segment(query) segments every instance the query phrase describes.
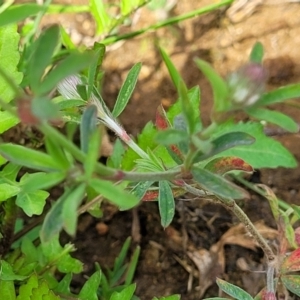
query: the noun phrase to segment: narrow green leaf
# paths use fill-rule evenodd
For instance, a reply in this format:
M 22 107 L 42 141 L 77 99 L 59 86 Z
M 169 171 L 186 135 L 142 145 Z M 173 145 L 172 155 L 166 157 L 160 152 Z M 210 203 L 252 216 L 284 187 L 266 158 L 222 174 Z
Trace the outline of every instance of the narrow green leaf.
M 184 116 L 188 126 L 188 130 L 189 134 L 190 134 L 194 133 L 196 126 L 197 123 L 196 122 L 195 113 L 190 101 L 187 88 L 183 81 L 180 81 L 178 87 L 179 88 L 178 90 L 180 98 L 182 113 Z
M 53 205 L 50 210 L 47 214 L 44 220 L 40 234 L 40 236 L 42 243 L 44 243 L 48 242 L 54 237 L 62 230 L 64 223 L 63 214 L 62 214 L 64 203 L 68 198 L 72 198 L 74 191 L 75 188 L 67 190 L 66 190 L 63 194 Z
M 52 139 L 50 139 L 47 135 L 45 138 L 45 145 L 47 153 L 54 159 L 66 170 L 68 170 L 69 169 L 71 165 L 67 157 L 65 152 L 60 145 L 57 145 L 56 141 Z
M 92 177 L 96 164 L 100 156 L 101 143 L 102 137 L 102 128 L 99 127 L 92 133 L 89 142 L 89 146 L 86 158 L 84 162 L 85 177 L 88 181 L 88 178 Z
M 49 194 L 48 192 L 41 190 L 37 190 L 35 191 L 26 193 L 22 192 L 17 195 L 16 204 L 18 206 L 23 209 L 27 216 L 31 217 L 33 215 L 40 215 L 43 211 L 45 204 L 47 198 L 48 198 Z
M 159 209 L 161 220 L 161 224 L 165 229 L 171 223 L 174 217 L 175 213 L 175 204 L 173 195 L 172 190 L 168 182 L 166 181 L 160 181 L 159 184 L 159 197 L 158 199 Z
M 229 93 L 228 88 L 226 83 L 216 72 L 209 64 L 204 61 L 199 59 L 195 59 L 196 64 L 198 67 L 204 74 L 209 81 L 211 85 L 213 90 L 214 100 L 214 109 L 216 112 L 220 112 L 225 111 L 230 107 L 230 103 L 228 99 L 228 95 Z
M 47 13 L 50 14 L 69 13 L 89 13 L 90 11 L 90 9 L 88 5 L 79 5 L 71 4 L 73 5 L 65 4 L 50 4 L 47 8 Z
M 108 28 L 112 20 L 106 11 L 104 4 L 102 0 L 91 0 L 90 2 L 90 6 L 91 12 L 93 15 L 97 24 L 97 35 L 100 35 L 104 33 Z
M 282 275 L 281 278 L 282 282 L 286 288 L 294 294 L 300 297 L 300 276 L 298 275 Z
M 156 134 L 155 139 L 156 142 L 163 145 L 168 145 L 177 144 L 184 141 L 185 142 L 189 141 L 188 140 L 188 137 L 186 132 L 175 129 L 167 129 L 169 130 L 160 131 Z
M 237 146 L 242 146 L 254 144 L 255 140 L 251 135 L 243 132 L 232 132 L 223 135 L 211 141 L 211 146 L 212 146 L 209 152 L 207 153 L 201 154 L 195 157 L 194 162 L 198 162 L 200 161 L 216 155 L 216 154 L 221 153 L 226 150 Z
M 41 81 L 42 76 L 45 72 L 46 67 L 50 64 L 54 51 L 58 44 L 59 40 L 59 27 L 56 25 L 54 25 L 45 30 L 38 38 L 34 43 L 32 47 L 34 49 L 29 61 L 28 66 L 28 76 L 29 82 L 33 91 L 36 92 L 39 88 Z
M 266 93 L 257 101 L 256 106 L 263 106 L 278 103 L 287 100 L 300 97 L 300 84 L 291 84 Z
M 294 133 L 298 132 L 299 128 L 298 124 L 290 117 L 280 112 L 262 108 L 250 108 L 246 110 L 247 114 L 259 120 L 263 120 L 276 125 L 286 130 Z
M 19 84 L 22 81 L 23 75 L 22 73 L 18 72 L 18 66 L 20 58 L 19 46 L 20 36 L 18 32 L 18 28 L 17 24 L 13 24 L 4 27 L 0 27 L 0 69 L 4 72 L 13 80 L 15 84 Z M 14 89 L 6 81 L 1 75 L 0 77 L 0 91 L 1 99 L 7 103 L 11 101 L 14 97 L 15 93 Z M 6 112 L 1 112 L 1 123 L 0 127 L 1 133 L 10 128 L 9 125 L 11 125 L 11 127 L 17 123 L 16 118 L 11 119 L 11 115 Z M 0 14 L 0 25 L 3 21 L 3 14 Z M 6 124 L 2 124 L 2 120 L 4 123 L 4 118 L 2 117 L 6 117 Z M 11 124 L 8 124 L 10 118 Z M 10 19 L 13 16 L 9 16 Z
M 134 294 L 134 292 L 136 288 L 136 284 L 132 284 L 126 287 L 122 290 L 119 292 L 113 292 L 112 297 L 111 295 L 110 300 L 131 300 Z
M 171 126 L 170 122 L 162 105 L 163 104 L 160 104 L 157 109 L 156 112 L 155 125 L 158 130 L 164 130 L 170 128 Z
M 74 236 L 76 232 L 77 227 L 77 223 L 78 217 L 77 210 L 83 199 L 85 193 L 86 185 L 82 183 L 76 187 L 72 193 L 72 197 L 67 197 L 64 201 L 62 208 L 62 217 L 64 221 L 64 225 L 63 226 L 66 231 L 69 235 Z
M 70 286 L 72 279 L 72 275 L 71 273 L 67 273 L 54 289 L 55 291 L 56 292 L 64 294 L 69 294 L 70 292 Z
M 200 119 L 200 113 L 199 109 L 200 103 L 200 91 L 199 86 L 198 86 L 191 88 L 188 92 L 188 97 L 190 101 L 192 108 L 193 106 L 193 111 L 196 112 L 196 118 L 198 121 L 200 125 L 200 126 L 199 130 L 201 128 Z M 170 121 L 173 125 L 175 117 L 182 113 L 181 100 L 179 99 L 168 109 L 167 113 L 167 117 Z
M 21 189 L 20 188 L 17 184 L 13 185 L 6 183 L 0 183 L 0 201 L 4 201 L 16 195 L 20 192 Z
M 64 172 L 53 172 L 49 173 L 38 172 L 31 174 L 27 174 L 26 178 L 23 178 L 26 176 L 23 176 L 20 182 L 22 190 L 22 192 L 27 193 L 32 192 L 37 190 L 41 190 L 48 189 L 59 184 L 59 183 L 65 179 L 66 173 Z
M 290 214 L 287 212 L 281 214 L 283 225 L 285 238 L 286 238 L 291 248 L 296 249 L 298 248 L 298 246 L 295 239 L 295 233 L 292 223 L 291 225 Z M 294 256 L 291 260 L 293 261 L 294 259 L 294 263 L 291 269 L 291 271 L 295 271 L 299 270 L 300 272 L 300 259 L 298 259 L 298 255 L 300 258 L 300 251 L 295 255 L 295 253 Z M 292 252 L 293 255 L 294 252 Z
M 136 63 L 130 70 L 121 88 L 116 101 L 115 105 L 113 109 L 112 114 L 115 118 L 119 116 L 125 108 L 127 105 L 129 101 L 133 91 L 136 85 L 138 76 L 141 69 L 142 64 L 140 63 Z
M 238 300 L 253 300 L 253 299 L 250 294 L 249 294 L 245 291 L 239 287 L 229 283 L 221 279 L 217 278 L 216 282 L 217 284 L 220 288 L 222 290 L 229 295 Z
M 62 170 L 62 167 L 50 156 L 46 154 L 23 146 L 22 146 L 9 143 L 5 144 L 0 144 L 0 154 L 8 160 L 16 164 L 30 168 L 35 169 L 49 171 Z
M 251 51 L 250 56 L 250 61 L 254 63 L 258 63 L 261 64 L 263 59 L 264 51 L 263 46 L 261 42 L 256 42 Z
M 74 43 L 72 42 L 71 38 L 62 25 L 61 27 L 60 25 L 60 32 L 62 43 L 68 50 L 76 49 L 76 47 Z
M 124 243 L 119 254 L 116 258 L 114 264 L 113 274 L 114 273 L 116 273 L 122 266 L 125 262 L 126 257 L 131 243 L 131 237 L 128 237 Z
M 125 285 L 128 285 L 132 283 L 136 269 L 140 253 L 141 249 L 140 246 L 137 246 L 131 258 L 129 265 L 128 264 L 128 269 L 126 273 L 125 281 Z
M 88 83 L 87 98 L 90 98 L 90 96 L 93 90 L 93 86 L 94 86 L 97 74 L 97 72 L 102 64 L 104 58 L 105 52 L 105 45 L 96 42 L 94 45 L 93 49 L 95 56 L 95 61 L 92 65 L 91 63 L 88 70 Z
M 116 185 L 111 182 L 94 178 L 89 181 L 89 185 L 97 192 L 105 198 L 109 200 L 111 202 L 118 206 L 123 210 L 131 208 L 138 204 L 139 200 L 134 195 L 130 194 L 122 189 L 121 187 Z
M 80 292 L 78 296 L 79 296 L 80 299 L 93 300 L 98 300 L 97 291 L 100 284 L 101 278 L 101 271 L 96 271 L 87 281 L 84 285 Z
M 65 78 L 70 75 L 76 74 L 83 69 L 89 66 L 90 63 L 93 63 L 93 53 L 89 52 L 81 53 L 73 52 L 55 68 L 45 76 L 45 77 L 39 88 L 35 91 L 39 94 L 44 94 L 50 91 L 55 88 L 58 83 Z
M 13 280 L 8 281 L 0 280 L 0 294 L 2 298 L 2 299 L 9 300 L 15 300 L 16 298 L 15 284 Z
M 130 13 L 131 11 L 131 1 L 125 0 L 121 0 L 120 2 L 121 14 L 125 16 L 126 15 Z
M 85 153 L 87 153 L 89 148 L 89 143 L 92 133 L 96 131 L 95 130 L 97 125 L 97 109 L 95 105 L 90 105 L 85 110 L 82 116 L 82 118 L 80 126 L 80 140 L 81 150 Z
M 183 82 L 183 80 L 181 76 L 177 70 L 175 66 L 168 55 L 164 50 L 164 49 L 160 47 L 160 52 L 165 64 L 166 64 L 168 70 L 174 85 L 178 91 L 179 89 L 179 82 Z
M 194 180 L 198 182 L 200 186 L 204 189 L 217 195 L 221 197 L 227 198 L 238 199 L 243 199 L 247 197 L 247 192 L 233 184 L 221 176 L 214 174 L 207 170 L 198 168 L 199 167 L 192 167 L 192 173 Z
M 40 12 L 44 10 L 44 6 L 41 5 L 28 3 L 28 4 L 17 5 L 13 5 L 0 14 L 0 27 L 9 24 L 13 23 L 17 24 L 18 22 L 23 20 L 31 16 L 33 16 Z

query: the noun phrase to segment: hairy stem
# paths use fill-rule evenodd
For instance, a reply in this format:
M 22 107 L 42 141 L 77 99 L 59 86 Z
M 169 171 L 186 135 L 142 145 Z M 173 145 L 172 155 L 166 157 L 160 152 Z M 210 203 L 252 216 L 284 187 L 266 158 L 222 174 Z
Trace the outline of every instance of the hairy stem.
M 275 259 L 276 257 L 272 250 L 265 239 L 262 236 L 255 227 L 251 220 L 249 218 L 242 209 L 238 206 L 234 200 L 230 199 L 219 198 L 221 203 L 224 207 L 232 212 L 244 225 L 248 231 L 259 245 L 265 254 L 267 258 L 268 263 L 272 263 Z

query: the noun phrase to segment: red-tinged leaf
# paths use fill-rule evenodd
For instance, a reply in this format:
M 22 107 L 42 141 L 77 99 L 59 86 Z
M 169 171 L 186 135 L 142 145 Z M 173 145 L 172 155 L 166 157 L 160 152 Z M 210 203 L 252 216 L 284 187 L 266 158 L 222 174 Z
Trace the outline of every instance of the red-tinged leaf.
M 156 112 L 156 120 L 155 124 L 156 126 L 159 130 L 163 130 L 167 129 L 171 127 L 165 111 L 162 105 L 159 105 Z
M 300 296 L 300 276 L 298 275 L 285 275 L 280 277 L 285 287 L 290 291 L 298 296 Z
M 156 112 L 156 120 L 155 124 L 158 130 L 165 130 L 169 128 L 171 128 L 171 126 L 170 122 L 162 105 L 159 105 Z M 183 163 L 184 157 L 182 153 L 179 148 L 175 145 L 170 145 L 166 147 L 173 160 L 179 164 Z
M 294 232 L 295 232 L 295 241 L 300 248 L 300 227 L 297 227 Z
M 284 259 L 283 264 L 282 263 L 281 270 L 282 274 L 283 274 L 294 271 L 299 271 L 300 269 L 300 248 L 297 249 L 291 253 L 291 255 Z
M 276 296 L 274 292 L 266 292 L 265 297 L 264 295 L 264 300 L 277 300 Z
M 143 195 L 142 201 L 154 201 L 158 199 L 159 192 L 157 191 L 147 191 L 144 196 Z
M 32 103 L 31 99 L 30 99 L 23 97 L 17 100 L 17 110 L 18 116 L 23 124 L 30 125 L 37 125 L 41 122 L 40 121 L 32 112 L 32 108 L 31 110 L 32 104 Z
M 267 292 L 267 287 L 264 287 L 254 298 L 254 300 L 276 300 L 276 297 L 273 292 Z M 274 286 L 277 286 L 278 282 L 278 278 L 274 279 Z
M 159 193 L 158 191 L 152 190 L 148 190 L 144 195 L 142 199 L 142 201 L 155 201 L 158 199 Z M 172 193 L 174 197 L 175 198 L 184 195 L 186 192 L 186 190 L 182 188 L 173 188 Z M 175 180 L 177 181 L 172 182 L 181 186 L 182 186 L 182 184 L 180 180 Z
M 264 287 L 254 298 L 254 300 L 264 300 L 265 298 L 266 292 L 267 294 L 266 289 L 266 287 Z
M 178 163 L 182 163 L 184 159 L 184 155 L 183 154 L 180 150 L 176 145 L 169 145 L 171 146 L 167 147 L 168 151 L 171 155 L 174 160 Z M 172 152 L 173 154 L 173 155 L 171 154 Z
M 217 158 L 209 162 L 205 167 L 205 169 L 217 174 L 222 175 L 230 171 L 237 170 L 239 170 L 247 172 L 252 172 L 254 171 L 251 165 L 250 165 L 243 160 L 237 157 L 231 156 L 227 157 L 223 157 Z

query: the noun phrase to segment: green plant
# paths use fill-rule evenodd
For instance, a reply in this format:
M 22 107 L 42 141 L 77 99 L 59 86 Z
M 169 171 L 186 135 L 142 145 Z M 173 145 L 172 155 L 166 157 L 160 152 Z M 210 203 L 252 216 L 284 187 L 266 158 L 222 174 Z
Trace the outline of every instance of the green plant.
M 267 288 L 254 299 L 275 299 L 276 283 L 279 278 L 289 290 L 299 295 L 298 277 L 288 272 L 298 271 L 298 249 L 285 259 L 288 246 L 298 248 L 291 225 L 300 217 L 299 208 L 295 206 L 286 212 L 279 209 L 277 198 L 273 196 L 269 198 L 273 214 L 285 242 L 276 255 L 235 200 L 247 198 L 247 192 L 234 184 L 226 177 L 227 173 L 237 171 L 252 172 L 254 168 L 296 167 L 296 160 L 280 143 L 266 136 L 260 119 L 282 127 L 291 132 L 296 132 L 298 127 L 294 120 L 283 114 L 265 107 L 300 95 L 300 84 L 286 86 L 270 92 L 264 92 L 265 73 L 261 64 L 263 53 L 262 44 L 255 44 L 249 62 L 224 80 L 204 61 L 196 58 L 195 63 L 211 83 L 214 95 L 214 106 L 211 113 L 211 123 L 205 128 L 199 116 L 200 91 L 198 86 L 188 89 L 165 51 L 160 49 L 164 61 L 179 95 L 179 100 L 166 113 L 161 105 L 157 111 L 155 125 L 149 122 L 135 141 L 129 136 L 116 119 L 126 107 L 136 84 L 141 67 L 140 62 L 133 66 L 123 84 L 111 113 L 96 86 L 100 76 L 99 69 L 102 63 L 106 44 L 185 19 L 181 17 L 127 36 L 117 36 L 104 39 L 103 43 L 95 43 L 94 48 L 83 52 L 75 51 L 61 27 L 51 26 L 35 38 L 38 21 L 24 38 L 24 48 L 19 49 L 20 36 L 16 24 L 7 24 L 35 14 L 43 14 L 52 7 L 48 3 L 41 7 L 35 5 L 13 6 L 5 10 L 0 16 L 0 51 L 1 62 L 0 75 L 0 133 L 4 132 L 19 122 L 36 127 L 44 134 L 45 152 L 25 146 L 0 142 L 0 162 L 3 166 L 0 173 L 0 197 L 1 203 L 0 238 L 1 267 L 0 294 L 9 299 L 36 299 L 40 295 L 47 299 L 61 299 L 73 297 L 69 288 L 73 273 L 80 273 L 82 269 L 81 263 L 69 255 L 75 249 L 69 244 L 62 247 L 59 242 L 59 234 L 63 229 L 71 236 L 75 236 L 79 212 L 87 211 L 96 216 L 101 215 L 101 204 L 104 198 L 122 209 L 130 209 L 142 201 L 158 201 L 162 227 L 167 227 L 172 221 L 175 211 L 175 197 L 189 192 L 200 198 L 222 205 L 237 216 L 263 250 L 267 259 Z M 138 247 L 128 267 L 123 264 L 130 244 L 128 239 L 123 247 L 113 269 L 104 275 L 99 268 L 88 280 L 77 296 L 81 299 L 132 299 L 135 287 L 132 281 L 139 253 Z M 29 217 L 45 213 L 41 219 L 42 225 L 19 240 L 12 252 L 13 232 L 18 215 L 19 208 Z M 107 165 L 98 162 L 102 133 L 100 123 L 108 127 L 119 137 Z M 111 20 L 95 0 L 91 6 L 98 18 L 98 30 L 112 30 L 117 24 L 112 25 Z M 238 299 L 253 299 L 246 292 L 219 279 L 218 284 L 225 292 Z M 78 124 L 80 129 L 80 146 L 73 144 L 74 126 L 67 127 L 67 135 L 63 134 L 54 127 L 61 123 Z M 64 193 L 49 207 L 45 206 L 51 188 L 63 183 Z M 236 111 L 242 111 L 251 117 L 254 121 L 236 123 L 232 118 Z M 59 283 L 54 275 L 57 270 L 67 274 Z M 143 2 L 124 9 L 121 13 L 125 16 Z M 62 51 L 60 33 L 69 47 L 67 52 Z M 126 271 L 125 282 L 121 287 L 117 284 Z M 57 88 L 61 96 L 53 97 L 53 91 Z M 175 294 L 164 299 L 179 299 Z

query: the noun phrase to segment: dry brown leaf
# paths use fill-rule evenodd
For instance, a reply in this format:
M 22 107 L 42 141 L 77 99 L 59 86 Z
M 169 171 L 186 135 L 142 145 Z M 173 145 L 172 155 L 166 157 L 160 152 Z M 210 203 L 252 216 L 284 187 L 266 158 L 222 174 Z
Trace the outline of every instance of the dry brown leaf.
M 239 224 L 232 227 L 227 231 L 223 235 L 219 241 L 210 247 L 210 250 L 203 249 L 187 252 L 188 255 L 198 268 L 199 274 L 199 297 L 201 298 L 204 294 L 207 289 L 215 282 L 216 277 L 221 275 L 224 271 L 225 265 L 225 261 L 224 246 L 227 244 L 238 245 L 248 249 L 255 250 L 257 246 L 255 242 L 246 230 L 243 224 Z M 255 226 L 264 238 L 272 240 L 276 239 L 278 235 L 278 231 L 271 228 L 267 226 L 262 222 L 256 222 Z
M 104 131 L 103 133 L 101 147 L 101 156 L 107 157 L 111 156 L 111 155 L 113 151 L 113 146 L 109 139 L 109 137 L 106 130 L 102 130 Z
M 200 250 L 191 252 L 187 252 L 188 255 L 193 262 L 194 262 L 198 269 L 199 273 L 199 298 L 202 298 L 205 292 L 215 281 L 217 276 L 221 275 L 223 271 L 222 267 L 218 263 L 218 253 L 211 252 L 205 249 Z

